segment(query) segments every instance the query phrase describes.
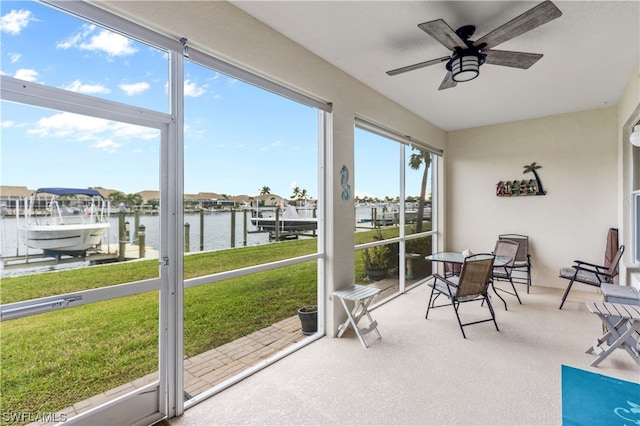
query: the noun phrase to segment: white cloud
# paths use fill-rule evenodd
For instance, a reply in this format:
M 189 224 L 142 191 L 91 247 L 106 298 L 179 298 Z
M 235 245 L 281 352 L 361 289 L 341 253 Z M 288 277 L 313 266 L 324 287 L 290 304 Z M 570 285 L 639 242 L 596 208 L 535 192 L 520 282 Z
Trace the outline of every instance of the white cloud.
M 8 53 L 10 63 L 16 63 L 21 59 L 22 55 L 17 53 L 10 53 L 12 52 Z
M 2 128 L 6 128 L 15 127 L 16 125 L 17 124 L 13 121 L 9 120 L 5 120 L 5 121 L 0 122 L 0 127 Z
M 87 84 L 83 84 L 78 78 L 71 83 L 63 87 L 63 89 L 68 90 L 74 92 L 86 94 L 104 94 L 111 93 L 109 89 L 99 84 L 93 85 Z
M 277 148 L 283 146 L 283 143 L 280 141 L 274 141 L 274 142 L 267 146 L 262 147 L 260 150 L 262 151 L 266 151 L 272 148 Z
M 184 96 L 198 97 L 206 93 L 206 90 L 207 86 L 197 86 L 197 83 L 191 81 L 191 80 L 187 79 L 184 83 Z
M 150 88 L 149 84 L 145 82 L 138 82 L 140 83 L 126 84 L 122 84 L 118 87 L 125 92 L 129 96 L 133 96 L 142 93 Z
M 159 140 L 159 134 L 157 130 L 143 127 L 65 112 L 63 112 L 39 119 L 34 128 L 28 130 L 28 134 L 46 138 L 58 137 L 69 141 L 90 142 L 90 147 L 106 151 L 111 153 L 115 152 L 125 143 L 137 140 Z
M 38 72 L 32 69 L 19 69 L 15 72 L 14 76 L 15 78 L 27 81 L 32 81 L 30 82 L 36 81 L 36 80 L 38 76 Z
M 10 10 L 12 11 L 0 17 L 0 31 L 13 35 L 19 34 L 29 23 L 33 21 L 37 21 L 29 10 Z
M 122 145 L 123 144 L 119 143 L 113 141 L 109 139 L 104 139 L 106 140 L 101 140 L 91 145 L 92 148 L 96 148 L 111 153 L 117 152 L 118 150 Z
M 76 48 L 81 50 L 94 51 L 100 51 L 106 53 L 110 56 L 128 56 L 138 51 L 132 44 L 131 40 L 119 34 L 102 29 L 100 29 L 94 25 L 84 24 L 82 31 L 71 36 L 65 40 L 57 44 L 58 48 L 63 49 Z

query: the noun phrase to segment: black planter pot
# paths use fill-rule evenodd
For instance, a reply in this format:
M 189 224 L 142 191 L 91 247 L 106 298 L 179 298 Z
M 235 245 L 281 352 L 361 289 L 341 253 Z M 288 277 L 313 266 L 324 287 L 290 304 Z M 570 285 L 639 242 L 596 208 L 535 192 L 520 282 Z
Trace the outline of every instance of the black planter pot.
M 302 331 L 304 335 L 311 335 L 317 332 L 317 306 L 315 305 L 303 307 L 298 309 L 298 315 L 301 321 Z
M 388 267 L 381 268 L 373 267 L 366 267 L 365 269 L 368 278 L 376 281 L 381 280 L 387 277 L 388 273 Z

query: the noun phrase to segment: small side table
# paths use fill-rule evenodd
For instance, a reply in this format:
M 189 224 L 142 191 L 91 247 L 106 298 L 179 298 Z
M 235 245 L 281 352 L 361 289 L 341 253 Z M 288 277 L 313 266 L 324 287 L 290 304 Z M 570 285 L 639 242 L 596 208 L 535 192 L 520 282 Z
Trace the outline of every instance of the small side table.
M 348 317 L 346 321 L 338 327 L 339 332 L 337 337 L 341 337 L 350 325 L 351 325 L 363 346 L 367 348 L 368 346 L 363 336 L 371 332 L 375 331 L 379 338 L 383 338 L 377 328 L 377 321 L 374 321 L 369 313 L 368 308 L 374 297 L 380 293 L 381 289 L 373 287 L 355 284 L 352 288 L 346 290 L 334 291 L 333 295 L 339 298 Z M 370 323 L 368 327 L 364 328 L 359 328 L 358 323 L 365 315 Z M 354 308 L 350 310 L 346 301 L 352 301 L 355 303 Z
M 637 288 L 616 284 L 603 283 L 600 288 L 605 302 L 640 306 L 640 293 Z M 630 338 L 628 343 L 635 346 L 637 350 L 640 350 L 640 341 L 636 341 Z M 614 324 L 618 322 L 621 319 L 612 315 L 611 320 Z M 610 337 L 607 343 L 612 345 L 614 338 Z M 603 331 L 606 332 L 606 328 L 603 323 Z

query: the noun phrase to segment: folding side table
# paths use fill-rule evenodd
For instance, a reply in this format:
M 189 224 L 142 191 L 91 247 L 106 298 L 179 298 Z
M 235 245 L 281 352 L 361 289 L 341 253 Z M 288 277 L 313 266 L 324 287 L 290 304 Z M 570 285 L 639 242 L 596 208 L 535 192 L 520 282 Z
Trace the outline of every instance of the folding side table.
M 596 314 L 601 320 L 608 330 L 603 336 L 595 341 L 593 345 L 586 350 L 586 353 L 595 353 L 599 355 L 591 364 L 592 367 L 597 365 L 616 349 L 624 349 L 640 367 L 640 355 L 637 344 L 640 338 L 640 306 L 616 303 L 587 301 L 586 304 L 590 312 Z M 602 346 L 605 344 L 609 346 L 605 350 Z
M 341 337 L 350 325 L 351 325 L 363 346 L 367 348 L 368 346 L 363 337 L 365 335 L 373 331 L 377 333 L 378 337 L 383 338 L 377 328 L 377 321 L 373 320 L 368 310 L 368 308 L 374 297 L 380 293 L 381 289 L 367 286 L 359 285 L 355 284 L 352 288 L 333 292 L 333 295 L 339 298 L 348 317 L 346 321 L 338 327 L 339 332 L 337 337 Z M 368 327 L 364 328 L 359 328 L 358 323 L 365 315 L 370 323 Z M 346 301 L 354 301 L 354 308 L 350 310 Z

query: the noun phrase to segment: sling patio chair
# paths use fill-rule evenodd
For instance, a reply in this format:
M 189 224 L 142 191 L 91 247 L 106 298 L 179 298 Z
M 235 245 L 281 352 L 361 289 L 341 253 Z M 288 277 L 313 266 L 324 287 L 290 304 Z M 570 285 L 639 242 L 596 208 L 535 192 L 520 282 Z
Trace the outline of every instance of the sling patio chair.
M 566 299 L 573 284 L 576 282 L 593 286 L 599 287 L 604 283 L 612 283 L 618 272 L 618 265 L 626 246 L 621 245 L 610 260 L 605 255 L 605 265 L 598 265 L 578 260 L 574 260 L 574 265 L 570 267 L 561 268 L 559 277 L 569 280 L 569 283 L 563 296 L 559 309 L 562 309 Z
M 454 309 L 463 337 L 466 338 L 464 330 L 464 326 L 485 322 L 493 321 L 497 331 L 499 330 L 495 317 L 495 313 L 488 295 L 488 288 L 495 258 L 494 254 L 476 254 L 465 258 L 459 276 L 455 276 L 446 278 L 438 274 L 434 274 L 434 281 L 427 283 L 432 289 L 425 318 L 428 318 L 430 308 L 446 306 L 451 304 Z M 486 302 L 491 315 L 491 318 L 462 323 L 459 314 L 460 303 L 476 301 Z M 435 306 L 435 301 L 441 294 L 449 299 L 450 303 Z
M 511 266 L 512 272 L 522 272 L 526 275 L 523 278 L 522 274 L 512 275 L 512 281 L 518 283 L 525 283 L 527 286 L 527 293 L 529 293 L 531 282 L 531 258 L 529 250 L 529 239 L 526 235 L 511 233 L 513 234 L 500 234 L 498 237 L 499 240 L 503 239 L 513 241 L 519 244 L 517 253 L 512 268 Z
M 511 258 L 509 262 L 503 266 L 494 266 L 492 276 L 492 288 L 498 295 L 497 290 L 516 296 L 519 304 L 522 304 L 521 300 L 518 294 L 512 278 L 513 267 L 519 247 L 519 243 L 510 240 L 502 239 L 497 240 L 494 250 L 494 254 L 497 256 L 505 256 Z M 495 281 L 508 281 L 511 285 L 513 292 L 495 287 Z M 507 307 L 506 302 L 501 298 L 505 305 L 505 310 Z

